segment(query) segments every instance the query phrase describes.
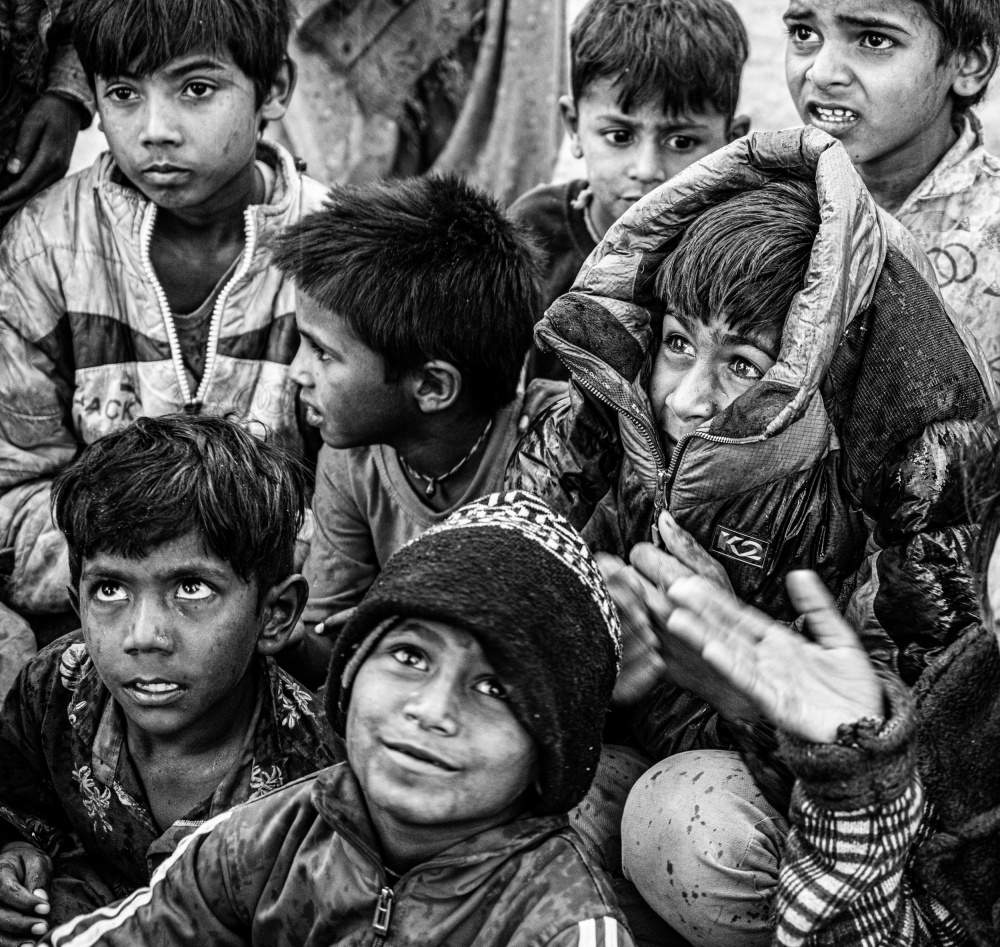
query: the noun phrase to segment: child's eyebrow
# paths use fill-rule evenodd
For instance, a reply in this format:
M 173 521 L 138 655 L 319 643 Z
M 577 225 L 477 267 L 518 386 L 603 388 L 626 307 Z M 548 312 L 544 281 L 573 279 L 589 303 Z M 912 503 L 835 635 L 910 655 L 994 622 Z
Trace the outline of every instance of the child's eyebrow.
M 190 60 L 183 60 L 173 65 L 165 67 L 164 72 L 171 77 L 181 76 L 190 72 L 199 71 L 223 72 L 225 67 L 219 60 L 209 56 L 205 56 Z
M 769 341 L 765 336 L 753 334 L 742 334 L 734 332 L 728 332 L 720 329 L 717 338 L 718 343 L 723 346 L 734 346 L 741 345 L 754 347 L 765 353 L 772 359 L 776 359 L 777 355 L 776 346 Z
M 890 30 L 903 33 L 909 32 L 903 24 L 881 17 L 876 14 L 861 14 L 857 15 L 843 14 L 837 14 L 834 19 L 839 23 L 861 29 L 873 29 Z

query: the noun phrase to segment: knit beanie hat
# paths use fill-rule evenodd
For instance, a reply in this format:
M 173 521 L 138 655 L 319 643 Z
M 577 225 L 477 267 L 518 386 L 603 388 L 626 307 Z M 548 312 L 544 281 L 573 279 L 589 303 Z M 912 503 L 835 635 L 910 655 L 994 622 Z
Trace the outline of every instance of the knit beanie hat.
M 375 630 L 384 635 L 395 616 L 438 620 L 472 633 L 508 691 L 508 703 L 516 718 L 534 739 L 539 750 L 541 801 L 535 810 L 538 815 L 566 813 L 584 797 L 590 786 L 600 755 L 602 727 L 615 680 L 620 653 L 620 631 L 617 615 L 590 550 L 569 523 L 538 499 L 522 492 L 492 495 L 464 507 L 395 552 L 335 642 L 326 689 L 326 710 L 331 724 L 343 736 L 353 677 L 374 646 Z

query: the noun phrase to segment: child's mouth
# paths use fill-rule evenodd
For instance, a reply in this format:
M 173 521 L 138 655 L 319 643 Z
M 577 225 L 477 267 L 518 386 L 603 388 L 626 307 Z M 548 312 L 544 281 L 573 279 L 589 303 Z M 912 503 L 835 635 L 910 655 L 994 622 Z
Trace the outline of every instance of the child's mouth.
M 172 702 L 180 697 L 186 689 L 182 684 L 161 680 L 135 680 L 125 685 L 125 689 L 136 703 L 147 706 L 156 706 Z
M 419 747 L 410 744 L 392 743 L 384 743 L 385 747 L 394 754 L 404 756 L 421 763 L 430 765 L 446 772 L 455 772 L 457 768 L 436 755 L 428 752 Z
M 841 107 L 830 107 L 811 104 L 808 108 L 809 113 L 815 125 L 825 126 L 829 129 L 842 130 L 856 123 L 861 118 L 857 113 L 849 109 Z

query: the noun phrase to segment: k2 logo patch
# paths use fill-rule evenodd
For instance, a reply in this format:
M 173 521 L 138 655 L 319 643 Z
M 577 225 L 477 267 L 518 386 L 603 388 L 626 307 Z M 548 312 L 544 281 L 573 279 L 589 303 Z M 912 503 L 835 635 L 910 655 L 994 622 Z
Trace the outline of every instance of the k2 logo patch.
M 712 546 L 712 550 L 726 557 L 755 568 L 763 569 L 770 546 L 769 542 L 721 525 L 716 530 Z

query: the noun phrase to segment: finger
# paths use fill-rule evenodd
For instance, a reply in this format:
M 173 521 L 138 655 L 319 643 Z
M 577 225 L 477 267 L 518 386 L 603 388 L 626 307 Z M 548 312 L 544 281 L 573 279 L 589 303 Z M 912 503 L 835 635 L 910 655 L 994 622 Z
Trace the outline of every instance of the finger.
M 39 162 L 35 162 L 27 168 L 19 179 L 0 193 L 0 212 L 9 212 L 17 209 L 37 193 L 59 180 L 63 175 L 58 171 L 52 171 Z
M 40 903 L 40 899 L 34 895 L 21 883 L 19 875 L 9 863 L 5 863 L 0 868 L 0 905 L 27 914 L 34 914 L 35 907 Z
M 26 853 L 23 857 L 24 869 L 24 887 L 36 897 L 42 899 L 45 903 L 36 906 L 35 912 L 39 914 L 47 914 L 49 910 L 47 889 L 51 881 L 52 867 L 52 862 L 42 851 Z
M 664 509 L 659 515 L 657 526 L 662 540 L 666 549 L 695 572 L 700 572 L 703 566 L 708 565 L 713 569 L 717 567 L 717 563 L 688 531 L 679 526 L 673 516 Z
M 834 599 L 817 574 L 809 570 L 798 570 L 789 573 L 785 581 L 792 604 L 799 614 L 803 615 L 816 642 L 828 649 L 843 647 L 861 648 L 860 642 L 856 634 L 837 609 Z
M 17 140 L 6 164 L 6 170 L 13 175 L 18 175 L 25 167 L 29 165 L 37 150 L 46 125 L 43 119 L 29 110 L 21 124 Z
M 682 608 L 695 614 L 717 636 L 727 632 L 741 635 L 752 641 L 760 641 L 774 623 L 768 617 L 737 599 L 721 594 L 718 586 L 699 576 L 694 576 L 676 581 L 667 591 L 667 596 L 675 608 Z
M 638 543 L 631 551 L 629 557 L 631 565 L 644 577 L 661 589 L 666 590 L 676 580 L 693 575 L 693 571 L 674 555 L 657 548 L 650 543 Z
M 605 581 L 608 581 L 609 577 L 627 567 L 623 560 L 617 556 L 602 552 L 598 552 L 595 557 L 599 569 Z
M 0 933 L 8 935 L 20 935 L 19 939 L 12 941 L 17 944 L 23 943 L 26 935 L 33 935 L 37 929 L 37 936 L 44 934 L 48 928 L 47 922 L 39 917 L 7 908 L 0 908 Z

